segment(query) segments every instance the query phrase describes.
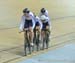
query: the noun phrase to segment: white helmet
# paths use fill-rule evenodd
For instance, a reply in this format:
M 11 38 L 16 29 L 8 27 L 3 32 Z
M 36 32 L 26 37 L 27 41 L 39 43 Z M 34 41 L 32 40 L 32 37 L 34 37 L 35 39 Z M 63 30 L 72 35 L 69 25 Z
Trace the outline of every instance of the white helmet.
M 48 18 L 44 15 L 43 15 L 39 18 L 42 20 L 46 20 Z

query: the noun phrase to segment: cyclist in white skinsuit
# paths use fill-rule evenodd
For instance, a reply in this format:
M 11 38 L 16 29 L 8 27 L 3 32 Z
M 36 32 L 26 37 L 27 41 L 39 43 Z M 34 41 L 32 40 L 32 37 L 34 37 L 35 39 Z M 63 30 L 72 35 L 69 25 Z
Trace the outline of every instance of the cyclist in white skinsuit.
M 39 17 L 35 15 L 34 14 L 35 24 L 35 31 L 38 30 L 40 34 L 39 40 L 41 41 L 41 33 L 42 27 L 42 23 Z
M 50 18 L 48 14 L 48 11 L 44 8 L 42 8 L 40 12 L 40 18 L 42 22 L 43 27 L 42 28 L 42 32 L 41 30 L 42 34 L 42 37 L 44 35 L 44 31 L 45 29 L 49 31 L 49 35 L 51 31 L 51 22 Z M 49 38 L 51 37 L 50 35 Z
M 33 46 L 33 36 L 34 38 L 33 30 L 35 26 L 35 21 L 31 15 L 30 16 L 30 11 L 25 9 L 23 11 L 23 15 L 21 19 L 20 27 L 20 31 L 24 31 L 25 29 L 29 29 L 30 31 L 31 41 L 30 45 Z

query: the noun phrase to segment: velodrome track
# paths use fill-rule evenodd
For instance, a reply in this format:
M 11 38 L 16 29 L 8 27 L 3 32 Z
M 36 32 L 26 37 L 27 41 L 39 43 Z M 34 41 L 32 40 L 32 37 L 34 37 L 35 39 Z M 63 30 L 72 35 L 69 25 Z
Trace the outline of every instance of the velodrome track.
M 45 60 L 46 61 L 48 61 L 48 63 L 52 62 L 57 63 L 55 62 L 64 63 L 74 63 L 75 61 L 74 51 L 75 49 L 75 1 L 73 0 L 65 0 L 67 1 L 63 0 L 37 0 L 33 1 L 29 0 L 0 0 L 0 63 L 22 63 L 26 61 L 26 63 L 30 62 L 31 63 L 34 58 L 38 58 L 36 59 L 36 63 L 41 63 Z M 50 48 L 47 50 L 42 51 L 38 52 L 34 52 L 33 54 L 26 57 L 22 56 L 24 55 L 23 46 L 23 33 L 21 34 L 17 33 L 19 32 L 19 26 L 20 20 L 22 13 L 23 8 L 24 8 L 27 7 L 31 9 L 31 11 L 35 12 L 38 15 L 40 9 L 43 7 L 47 8 L 48 12 L 49 10 L 50 19 L 51 17 L 52 27 L 51 37 Z M 57 54 L 55 58 L 52 58 L 55 53 L 61 53 L 61 54 Z M 50 55 L 47 59 L 45 55 L 49 55 L 48 54 L 52 55 L 50 58 Z M 40 59 L 40 61 L 38 61 L 40 57 L 45 57 L 45 59 Z M 64 56 L 61 56 L 62 55 L 62 52 L 60 51 L 64 51 Z M 64 61 L 65 56 L 69 59 L 65 60 Z M 71 56 L 67 56 L 67 53 L 71 53 L 72 54 L 68 54 Z M 41 56 L 36 56 L 39 54 Z M 57 56 L 58 55 L 60 56 L 60 59 L 58 56 Z M 68 58 L 70 57 L 72 57 L 72 58 Z M 35 61 L 32 62 L 35 63 Z M 72 50 L 67 50 L 70 49 Z M 48 52 L 50 53 L 47 53 Z M 41 55 L 42 54 L 44 55 Z M 61 58 L 62 57 L 64 58 Z M 56 58 L 58 59 L 55 59 Z M 29 60 L 30 59 L 32 60 Z

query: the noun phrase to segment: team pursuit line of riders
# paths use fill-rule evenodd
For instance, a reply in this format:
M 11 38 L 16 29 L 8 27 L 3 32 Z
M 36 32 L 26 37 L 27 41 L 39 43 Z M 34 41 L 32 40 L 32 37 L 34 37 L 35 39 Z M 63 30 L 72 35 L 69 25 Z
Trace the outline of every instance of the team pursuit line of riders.
M 51 25 L 51 23 L 50 18 L 48 14 L 48 11 L 44 8 L 41 9 L 38 17 L 37 15 L 36 15 L 27 8 L 26 7 L 23 11 L 23 14 L 21 18 L 20 27 L 20 32 L 18 33 L 24 32 L 24 46 L 25 56 L 29 53 L 30 54 L 35 50 L 39 51 L 40 50 L 48 49 L 49 47 L 49 43 L 50 41 L 49 36 L 50 38 L 50 33 L 51 29 L 50 31 Z

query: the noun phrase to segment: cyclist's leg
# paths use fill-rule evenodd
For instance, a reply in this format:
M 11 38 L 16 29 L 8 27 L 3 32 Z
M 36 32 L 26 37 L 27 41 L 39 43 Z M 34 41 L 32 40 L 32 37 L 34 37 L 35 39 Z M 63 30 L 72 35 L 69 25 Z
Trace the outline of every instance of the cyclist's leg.
M 29 35 L 30 37 L 29 32 L 29 28 L 25 28 L 26 31 L 25 36 L 26 40 L 25 38 L 26 44 L 26 46 L 24 47 L 27 47 L 28 45 L 29 53 L 30 55 L 31 53 L 31 47 L 30 43 L 30 39 Z M 27 52 L 24 53 L 26 54 Z M 27 49 L 25 48 L 25 50 Z
M 34 34 L 33 29 L 34 28 L 30 27 L 29 28 L 30 33 L 29 33 L 31 40 L 30 45 L 33 46 L 33 42 Z
M 38 31 L 39 36 L 39 40 L 41 40 L 41 31 L 40 26 L 36 26 L 36 31 Z
M 34 36 L 33 27 L 33 22 L 31 21 L 29 21 L 28 25 L 29 23 L 29 33 L 30 41 L 30 45 L 33 46 L 33 40 Z
M 45 36 L 45 35 L 46 23 L 43 23 L 42 32 L 40 33 L 43 35 L 41 35 L 43 39 Z
M 51 32 L 50 27 L 48 21 L 46 24 L 46 28 L 48 37 L 49 37 Z
M 50 32 L 49 25 L 50 24 L 46 23 L 46 47 L 48 50 L 49 44 L 49 40 Z
M 42 43 L 41 39 L 42 41 L 41 32 L 41 24 L 38 22 L 36 22 L 36 30 L 37 34 L 36 32 L 37 36 L 37 42 L 36 40 L 37 44 L 37 51 L 39 46 L 39 50 L 41 46 L 42 47 L 41 43 L 42 45 L 41 41 Z
M 34 35 L 33 40 L 34 45 L 32 49 L 33 52 L 34 50 L 35 45 L 36 43 L 36 29 L 34 27 L 33 31 Z
M 47 23 L 43 23 L 42 34 L 43 45 L 43 49 L 44 49 L 46 41 L 46 29 Z
M 39 45 L 41 41 L 41 31 L 40 26 L 36 26 L 36 39 L 37 51 L 40 50 L 40 45 Z
M 36 26 L 33 31 L 34 33 L 33 43 L 36 44 L 35 42 L 36 38 Z
M 44 45 L 45 39 L 45 31 L 43 29 L 41 32 L 42 39 L 41 37 L 41 42 L 40 47 L 41 45 L 42 49 L 44 49 Z
M 24 25 L 24 30 L 23 28 L 24 34 L 24 45 L 25 57 L 27 54 L 27 50 L 26 50 L 28 46 L 28 34 L 26 30 L 28 29 L 27 21 Z
M 41 39 L 42 41 L 40 45 L 41 45 L 42 49 L 44 49 L 44 44 L 45 40 L 44 42 L 45 38 L 44 40 L 45 36 L 45 31 L 44 30 L 45 26 L 44 24 L 41 32 Z

